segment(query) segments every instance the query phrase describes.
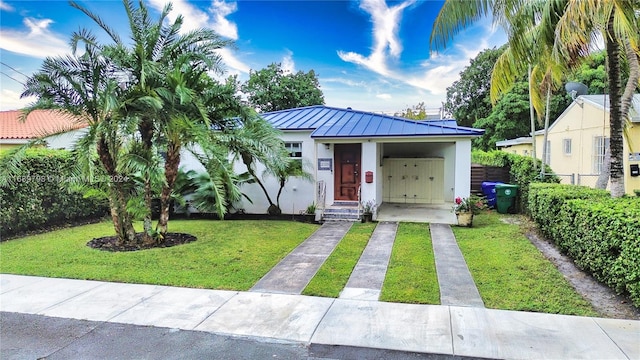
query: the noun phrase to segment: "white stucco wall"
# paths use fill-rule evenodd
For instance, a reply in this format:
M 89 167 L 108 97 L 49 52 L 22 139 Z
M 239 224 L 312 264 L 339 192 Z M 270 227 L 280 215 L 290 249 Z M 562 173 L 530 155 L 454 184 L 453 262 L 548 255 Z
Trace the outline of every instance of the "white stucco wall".
M 454 180 L 455 192 L 454 197 L 466 197 L 470 196 L 471 158 L 471 139 L 461 139 L 456 142 L 455 149 L 455 182 Z
M 87 128 L 82 128 L 84 129 L 79 129 L 70 131 L 60 134 L 44 138 L 47 143 L 47 147 L 53 149 L 64 149 L 71 150 L 75 145 L 78 139 L 87 134 L 88 130 Z
M 280 206 L 283 214 L 298 214 L 303 211 L 315 201 L 315 183 L 301 178 L 290 178 L 287 182 L 282 192 L 280 199 Z M 282 134 L 282 140 L 286 142 L 302 142 L 302 148 L 303 168 L 312 175 L 316 174 L 315 148 L 314 142 L 310 137 L 310 132 L 287 132 Z M 241 187 L 241 191 L 249 197 L 253 203 L 244 199 L 235 207 L 243 209 L 246 213 L 259 214 L 266 214 L 269 204 L 264 193 L 258 184 L 249 184 Z M 275 204 L 279 187 L 279 183 L 277 179 L 271 176 L 263 176 L 264 168 L 263 164 L 257 164 L 256 168 L 256 172 L 267 189 L 272 200 Z M 246 172 L 246 167 L 241 161 L 237 161 L 234 165 L 234 169 L 238 173 Z

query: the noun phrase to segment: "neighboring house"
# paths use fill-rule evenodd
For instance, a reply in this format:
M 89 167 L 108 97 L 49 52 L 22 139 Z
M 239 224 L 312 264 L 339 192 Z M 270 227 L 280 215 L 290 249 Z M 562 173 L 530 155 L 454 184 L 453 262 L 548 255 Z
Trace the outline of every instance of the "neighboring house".
M 510 153 L 525 156 L 530 156 L 532 151 L 532 137 L 520 137 L 515 139 L 507 140 L 496 142 L 496 147 Z
M 559 174 L 563 183 L 571 183 L 589 186 L 594 186 L 598 176 L 605 165 L 604 159 L 610 136 L 609 111 L 609 97 L 605 95 L 583 95 L 575 99 L 549 128 L 547 162 L 555 173 Z M 640 94 L 635 94 L 630 122 L 623 140 L 625 193 L 632 194 L 634 189 L 640 189 L 640 177 L 637 170 L 640 165 Z M 540 130 L 535 132 L 536 150 L 536 156 L 542 160 L 543 151 L 544 131 Z M 514 147 L 508 143 L 514 139 L 496 143 L 499 148 L 505 151 L 512 152 Z M 529 141 L 529 147 L 523 142 L 517 151 L 531 150 L 531 141 Z
M 22 145 L 34 140 L 50 134 L 61 134 L 53 136 L 46 137 L 47 147 L 56 149 L 63 148 L 70 149 L 77 139 L 85 130 L 86 125 L 76 121 L 71 117 L 52 110 L 36 110 L 30 113 L 24 122 L 20 121 L 21 110 L 0 111 L 0 150 L 8 150 Z
M 458 196 L 467 197 L 470 193 L 471 139 L 482 135 L 484 130 L 456 126 L 456 120 L 418 121 L 368 112 L 322 106 L 313 106 L 260 114 L 263 118 L 282 132 L 282 139 L 293 157 L 301 160 L 306 171 L 313 175 L 314 181 L 307 181 L 297 178 L 288 181 L 281 197 L 280 205 L 283 213 L 296 214 L 305 210 L 312 202 L 322 208 L 334 205 L 356 205 L 360 202 L 419 204 L 441 204 L 452 201 Z M 246 201 L 238 206 L 248 213 L 265 213 L 268 206 L 264 194 L 256 184 L 243 186 L 242 191 L 252 199 L 253 203 Z M 279 186 L 274 178 L 265 178 L 267 186 L 274 200 Z M 247 171 L 243 164 L 236 163 L 237 172 Z

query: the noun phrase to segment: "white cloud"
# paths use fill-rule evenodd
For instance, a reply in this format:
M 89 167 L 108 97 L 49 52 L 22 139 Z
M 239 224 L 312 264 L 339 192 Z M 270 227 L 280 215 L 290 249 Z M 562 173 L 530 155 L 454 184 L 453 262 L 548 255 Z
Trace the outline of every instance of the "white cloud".
M 53 33 L 49 30 L 49 26 L 54 20 L 48 19 L 23 18 L 23 24 L 28 28 L 25 30 L 3 29 L 0 33 L 0 49 L 37 58 L 43 58 L 50 56 L 62 55 L 71 52 L 64 37 L 65 36 Z
M 381 94 L 377 94 L 376 97 L 377 98 L 385 100 L 388 100 L 392 98 L 392 95 L 387 93 L 383 93 Z
M 35 97 L 20 98 L 20 93 L 3 87 L 0 91 L 0 111 L 14 110 L 23 108 L 36 100 Z
M 238 40 L 238 33 L 236 24 L 229 21 L 225 17 L 237 11 L 237 2 L 232 2 L 228 3 L 224 1 L 220 0 L 214 0 L 210 9 L 214 16 L 214 21 L 212 27 L 214 31 L 223 36 L 234 40 Z
M 173 10 L 169 15 L 170 20 L 174 21 L 178 15 L 182 15 L 184 19 L 182 31 L 185 32 L 201 28 L 210 28 L 220 35 L 234 41 L 239 39 L 236 24 L 225 18 L 237 10 L 237 2 L 226 2 L 223 0 L 213 0 L 209 9 L 210 14 L 202 10 L 185 0 L 172 0 Z M 230 74 L 244 73 L 248 74 L 250 67 L 237 58 L 228 48 L 218 50 L 223 61 L 229 68 Z M 155 8 L 161 10 L 168 1 L 163 0 L 150 0 L 150 4 Z
M 229 48 L 223 48 L 218 50 L 217 50 L 222 58 L 224 63 L 229 67 L 228 71 L 232 74 L 242 74 L 240 73 L 248 74 L 250 71 L 250 67 L 246 64 L 237 58 Z
M 14 8 L 8 4 L 1 0 L 0 1 L 0 10 L 12 12 L 14 11 Z
M 402 52 L 402 44 L 398 37 L 399 27 L 402 15 L 402 11 L 407 7 L 415 3 L 416 0 L 408 0 L 402 3 L 392 7 L 388 7 L 385 0 L 363 0 L 360 5 L 362 9 L 371 15 L 373 43 L 372 53 L 367 57 L 354 52 L 350 52 L 338 51 L 338 55 L 343 61 L 350 62 L 363 66 L 379 74 L 386 76 L 391 75 L 391 70 L 388 69 L 387 62 L 387 57 L 398 58 Z
M 360 7 L 370 14 L 373 25 L 374 42 L 372 52 L 368 57 L 352 52 L 345 52 L 339 51 L 338 54 L 342 60 L 360 65 L 377 74 L 382 76 L 378 81 L 388 81 L 392 84 L 406 84 L 423 91 L 428 92 L 429 102 L 438 103 L 442 101 L 446 93 L 446 88 L 459 78 L 459 74 L 480 51 L 504 43 L 506 39 L 504 33 L 491 24 L 490 19 L 484 19 L 457 34 L 452 46 L 439 53 L 433 53 L 417 67 L 400 69 L 388 67 L 389 59 L 397 59 L 402 51 L 402 44 L 398 37 L 399 26 L 403 9 L 415 3 L 409 0 L 389 9 L 382 0 L 363 0 Z M 383 90 L 387 86 L 369 84 L 375 88 L 380 89 L 379 93 L 384 94 L 388 92 Z
M 293 59 L 293 52 L 289 50 L 287 50 L 287 54 L 283 57 L 281 64 L 282 69 L 285 73 L 289 73 L 294 74 L 296 71 L 295 67 L 295 63 Z

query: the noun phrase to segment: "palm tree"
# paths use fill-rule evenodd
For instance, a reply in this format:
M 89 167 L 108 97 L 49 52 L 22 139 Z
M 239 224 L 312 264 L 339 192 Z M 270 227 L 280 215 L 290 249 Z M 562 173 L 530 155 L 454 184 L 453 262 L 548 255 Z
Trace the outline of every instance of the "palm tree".
M 140 1 L 137 8 L 129 1 L 124 1 L 133 45 L 129 47 L 100 17 L 76 3 L 71 4 L 94 20 L 110 37 L 114 44 L 104 49 L 118 65 L 128 81 L 124 100 L 123 115 L 136 118 L 138 122 L 137 132 L 142 146 L 140 155 L 147 159 L 148 166 L 144 168 L 144 199 L 146 205 L 144 243 L 162 242 L 167 231 L 171 195 L 180 163 L 180 152 L 184 144 L 194 140 L 195 134 L 208 131 L 209 123 L 205 102 L 201 98 L 201 94 L 206 92 L 207 81 L 205 75 L 210 72 L 221 72 L 220 57 L 215 51 L 229 44 L 209 29 L 199 29 L 181 35 L 183 19 L 180 15 L 171 24 L 166 20 L 172 8 L 170 4 L 166 5 L 156 21 L 152 20 L 144 3 Z M 151 205 L 153 188 L 150 175 L 154 168 L 163 165 L 153 160 L 157 150 L 154 143 L 163 143 L 166 155 L 164 161 L 164 180 L 160 195 L 160 215 L 154 238 L 151 230 Z M 198 136 L 199 141 L 205 141 L 207 136 Z
M 494 22 L 503 26 L 509 36 L 509 45 L 513 52 L 512 57 L 513 62 L 523 67 L 536 62 L 540 44 L 544 50 L 552 43 L 554 62 L 572 68 L 579 64 L 578 60 L 587 56 L 598 32 L 602 33 L 607 49 L 607 68 L 609 79 L 611 137 L 610 141 L 611 157 L 611 196 L 616 197 L 624 195 L 622 140 L 622 125 L 627 118 L 633 94 L 640 76 L 635 65 L 640 55 L 639 46 L 640 35 L 637 12 L 640 8 L 640 1 L 591 0 L 575 1 L 561 0 L 545 1 L 511 0 L 492 0 L 463 1 L 447 0 L 440 12 L 433 27 L 431 38 L 432 49 L 443 47 L 455 34 L 473 22 L 487 16 L 493 16 Z M 625 49 L 625 54 L 631 65 L 631 73 L 623 94 L 621 90 L 620 48 Z M 543 16 L 538 18 L 522 15 L 528 7 L 537 7 Z M 526 41 L 534 28 L 536 35 L 531 38 L 539 41 Z
M 26 109 L 24 116 L 36 109 L 54 109 L 77 117 L 88 124 L 88 131 L 77 143 L 75 147 L 79 168 L 83 170 L 82 175 L 92 184 L 95 178 L 108 195 L 112 220 L 119 244 L 132 243 L 136 242 L 131 216 L 127 209 L 127 203 L 130 197 L 131 183 L 127 181 L 128 175 L 124 170 L 123 161 L 128 149 L 124 136 L 132 126 L 128 119 L 118 117 L 118 109 L 122 105 L 119 101 L 121 90 L 115 77 L 113 64 L 101 53 L 95 38 L 88 31 L 82 30 L 78 33 L 74 33 L 73 38 L 83 37 L 88 40 L 81 56 L 76 54 L 77 43 L 73 43 L 73 54 L 64 57 L 46 58 L 40 70 L 27 80 L 22 96 L 37 96 L 38 100 Z

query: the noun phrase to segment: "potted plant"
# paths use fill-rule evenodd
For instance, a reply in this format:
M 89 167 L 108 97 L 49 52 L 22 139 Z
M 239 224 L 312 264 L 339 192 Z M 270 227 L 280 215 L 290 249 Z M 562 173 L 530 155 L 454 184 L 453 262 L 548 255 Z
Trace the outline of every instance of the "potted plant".
M 370 201 L 364 202 L 362 204 L 363 213 L 362 218 L 362 222 L 371 222 L 373 217 L 373 213 L 376 209 L 376 204 L 374 200 L 368 200 Z
M 314 222 L 314 221 L 316 217 L 316 211 L 317 209 L 315 203 L 311 203 L 306 209 L 304 213 L 305 218 L 305 222 Z
M 458 222 L 458 226 L 465 226 L 470 227 L 472 226 L 473 216 L 486 207 L 486 202 L 484 198 L 475 195 L 471 195 L 471 196 L 467 198 L 457 197 L 455 200 L 455 204 L 453 210 L 456 215 Z

